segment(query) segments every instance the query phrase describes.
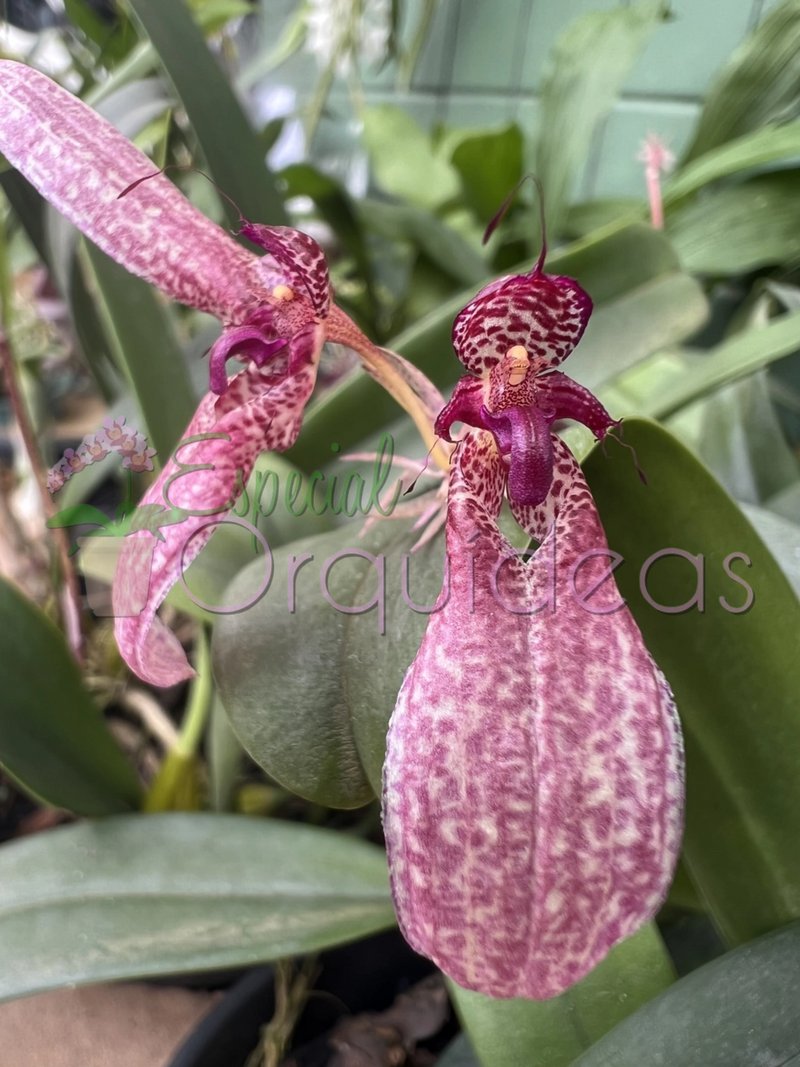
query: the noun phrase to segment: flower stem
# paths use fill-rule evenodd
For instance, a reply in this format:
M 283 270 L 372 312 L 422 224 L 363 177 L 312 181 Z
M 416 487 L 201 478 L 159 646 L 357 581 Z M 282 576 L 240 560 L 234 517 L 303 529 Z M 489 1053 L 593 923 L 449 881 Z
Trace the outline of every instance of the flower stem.
M 172 751 L 177 756 L 186 758 L 195 756 L 203 735 L 210 710 L 213 687 L 209 644 L 205 629 L 201 624 L 198 634 L 197 647 L 197 677 L 192 681 L 187 706 L 181 726 L 179 735 Z
M 4 236 L 0 232 L 0 320 L 4 329 L 0 336 L 0 356 L 6 388 L 41 500 L 43 512 L 47 521 L 56 514 L 57 510 L 46 487 L 47 474 L 17 374 L 17 365 L 9 340 L 12 311 L 11 280 L 8 268 Z M 82 642 L 80 607 L 80 590 L 69 556 L 69 541 L 66 529 L 52 529 L 53 542 L 58 556 L 63 586 L 61 590 L 61 612 L 68 643 L 79 663 L 82 663 Z

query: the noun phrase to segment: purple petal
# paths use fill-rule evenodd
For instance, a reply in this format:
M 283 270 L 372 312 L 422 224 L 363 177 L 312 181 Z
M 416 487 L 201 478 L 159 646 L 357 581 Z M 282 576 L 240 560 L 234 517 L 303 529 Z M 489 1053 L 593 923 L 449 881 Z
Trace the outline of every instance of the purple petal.
M 255 326 L 244 325 L 226 328 L 212 347 L 209 354 L 209 370 L 211 391 L 219 395 L 225 392 L 228 382 L 226 371 L 227 360 L 233 356 L 240 355 L 254 361 L 259 368 L 265 366 L 273 356 L 286 346 L 287 342 L 286 338 L 268 339 L 263 330 Z
M 460 443 L 454 456 L 446 537 L 451 576 L 449 601 L 429 621 L 423 644 L 405 679 L 390 726 L 384 777 L 384 821 L 396 909 L 407 940 L 461 985 L 497 997 L 549 998 L 563 992 L 655 913 L 669 885 L 680 842 L 682 793 L 681 741 L 671 695 L 626 607 L 607 614 L 591 614 L 570 594 L 570 572 L 582 553 L 607 546 L 589 491 L 571 454 L 556 441 L 553 492 L 540 508 L 514 508 L 541 544 L 532 565 L 520 563 L 496 527 L 505 472 L 491 434 L 476 430 Z M 606 559 L 589 558 L 574 581 L 581 592 L 604 572 Z M 613 607 L 619 595 L 610 577 L 588 602 L 595 609 Z M 555 545 L 555 613 L 547 604 Z M 491 576 L 508 555 L 495 585 L 502 602 L 491 588 Z M 541 603 L 536 614 L 518 614 Z M 547 530 L 555 517 L 555 538 Z
M 123 658 L 139 677 L 154 685 L 165 686 L 174 684 L 194 674 L 177 639 L 157 617 L 155 613 L 169 591 L 215 530 L 214 520 L 223 519 L 249 477 L 258 454 L 266 450 L 284 450 L 294 443 L 301 426 L 304 407 L 313 389 L 323 337 L 321 327 L 310 327 L 291 340 L 298 362 L 303 352 L 307 363 L 297 374 L 276 380 L 268 371 L 251 366 L 231 379 L 223 396 L 207 393 L 185 433 L 184 439 L 200 435 L 225 435 L 185 445 L 170 460 L 139 505 L 162 504 L 207 514 L 190 516 L 180 523 L 160 528 L 165 541 L 158 541 L 154 549 L 147 602 L 139 615 L 122 618 L 132 587 L 142 579 L 136 570 L 136 540 L 151 536 L 147 531 L 129 536 L 120 555 L 113 590 L 116 638 Z M 181 473 L 191 463 L 204 467 L 196 472 Z
M 453 345 L 460 361 L 474 374 L 483 374 L 497 364 L 513 346 L 520 345 L 524 347 L 532 359 L 537 359 L 550 366 L 557 366 L 572 352 L 583 334 L 592 310 L 592 303 L 587 293 L 573 279 L 545 274 L 536 269 L 528 274 L 509 277 L 495 282 L 483 289 L 458 315 L 453 326 Z
M 0 60 L 0 152 L 35 186 L 42 195 L 110 256 L 178 301 L 230 321 L 237 319 L 242 309 L 255 303 L 250 290 L 265 285 L 261 262 L 197 210 L 164 175 L 157 175 L 118 199 L 131 182 L 156 172 L 152 162 L 103 118 L 50 79 L 21 63 Z
M 508 407 L 500 413 L 491 413 L 484 407 L 481 413 L 486 426 L 493 432 L 502 454 L 509 456 L 510 462 L 508 485 L 509 497 L 520 504 L 534 506 L 541 504 L 547 496 L 553 479 L 553 440 L 550 428 L 553 421 L 536 406 Z
M 603 406 L 591 392 L 561 372 L 556 371 L 536 377 L 536 400 L 537 404 L 552 413 L 551 422 L 557 419 L 568 419 L 583 423 L 601 442 L 611 428 L 619 425 L 619 420 L 613 420 Z
M 461 378 L 457 384 L 450 400 L 440 412 L 435 423 L 435 432 L 446 441 L 451 442 L 450 431 L 453 424 L 459 422 L 475 428 L 489 429 L 482 414 L 486 398 L 487 382 L 483 379 L 470 376 Z
M 308 297 L 316 314 L 323 318 L 327 316 L 331 302 L 331 293 L 328 268 L 324 252 L 317 242 L 307 234 L 288 227 L 274 227 L 246 222 L 242 226 L 241 233 L 250 240 L 267 250 L 289 275 L 294 285 L 300 287 Z

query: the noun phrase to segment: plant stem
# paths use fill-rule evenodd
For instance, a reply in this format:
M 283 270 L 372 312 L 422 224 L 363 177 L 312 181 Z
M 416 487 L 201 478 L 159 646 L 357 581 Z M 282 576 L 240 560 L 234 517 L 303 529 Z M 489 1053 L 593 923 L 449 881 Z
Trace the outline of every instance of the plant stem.
M 195 755 L 204 732 L 210 709 L 213 689 L 209 644 L 205 629 L 201 624 L 198 634 L 197 647 L 197 676 L 192 682 L 186 709 L 178 738 L 172 751 L 177 756 L 188 758 Z

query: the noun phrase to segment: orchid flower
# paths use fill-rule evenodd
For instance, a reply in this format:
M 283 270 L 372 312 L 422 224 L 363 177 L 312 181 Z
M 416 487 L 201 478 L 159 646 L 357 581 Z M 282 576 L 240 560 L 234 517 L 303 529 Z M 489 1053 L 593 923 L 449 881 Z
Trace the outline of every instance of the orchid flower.
M 455 350 L 469 371 L 436 423 L 445 438 L 455 420 L 470 426 L 453 453 L 447 508 L 446 540 L 450 577 L 401 689 L 389 729 L 384 776 L 384 823 L 396 911 L 407 941 L 462 986 L 496 997 L 552 998 L 580 979 L 618 942 L 652 917 L 666 894 L 679 850 L 682 815 L 682 744 L 672 695 L 615 585 L 607 543 L 590 491 L 572 454 L 551 429 L 554 419 L 578 418 L 602 440 L 614 423 L 593 395 L 555 369 L 580 340 L 591 310 L 591 300 L 575 281 L 542 273 L 544 253 L 531 273 L 503 279 L 485 288 L 457 318 L 453 333 Z M 525 563 L 500 533 L 497 520 L 505 495 L 516 521 L 540 546 Z
M 243 222 L 241 233 L 268 254 L 262 257 L 245 249 L 190 204 L 170 180 L 156 172 L 148 158 L 96 113 L 41 73 L 16 62 L 0 60 L 0 151 L 50 202 L 111 257 L 176 300 L 217 316 L 223 323 L 222 335 L 210 351 L 210 392 L 204 397 L 179 446 L 142 502 L 159 504 L 193 513 L 169 528 L 155 547 L 147 604 L 137 617 L 124 617 L 139 555 L 131 542 L 150 535 L 142 531 L 129 538 L 120 557 L 114 591 L 117 639 L 123 656 L 137 675 L 156 685 L 170 685 L 193 674 L 179 642 L 155 616 L 159 605 L 234 502 L 261 451 L 287 449 L 299 434 L 304 407 L 314 387 L 321 349 L 326 339 L 355 349 L 367 370 L 412 416 L 440 466 L 447 466 L 447 452 L 436 441 L 432 422 L 441 399 L 428 380 L 398 356 L 374 346 L 333 302 L 323 250 L 310 237 L 293 229 Z M 224 364 L 231 356 L 246 364 L 246 368 L 228 380 Z M 146 469 L 149 460 L 137 443 L 131 452 L 136 469 Z

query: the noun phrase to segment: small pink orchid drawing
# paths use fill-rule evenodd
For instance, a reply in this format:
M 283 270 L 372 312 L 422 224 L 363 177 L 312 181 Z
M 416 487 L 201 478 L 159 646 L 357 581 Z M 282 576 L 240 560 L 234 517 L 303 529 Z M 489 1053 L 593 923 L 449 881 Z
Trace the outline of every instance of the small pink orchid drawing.
M 678 854 L 682 824 L 682 741 L 672 696 L 615 584 L 608 562 L 608 546 L 590 491 L 572 454 L 551 429 L 554 419 L 578 419 L 602 439 L 615 423 L 591 394 L 554 368 L 570 354 L 586 327 L 592 303 L 576 281 L 543 273 L 544 252 L 533 271 L 488 285 L 456 318 L 453 345 L 468 370 L 436 424 L 443 437 L 457 420 L 470 427 L 454 449 L 448 495 L 446 537 L 450 581 L 402 686 L 390 724 L 384 773 L 383 817 L 396 910 L 406 939 L 460 985 L 495 997 L 550 998 L 585 976 L 614 946 L 652 917 L 666 895 Z M 519 525 L 540 545 L 526 563 L 500 533 L 497 520 L 505 496 Z
M 151 684 L 167 686 L 193 675 L 181 645 L 155 615 L 165 596 L 217 526 L 237 498 L 261 451 L 288 449 L 300 431 L 304 408 L 314 388 L 322 346 L 327 339 L 357 351 L 366 370 L 410 413 L 437 461 L 446 468 L 449 453 L 436 440 L 432 425 L 442 398 L 421 374 L 399 357 L 375 346 L 333 302 L 324 252 L 312 238 L 291 228 L 244 222 L 240 231 L 267 255 L 250 253 L 190 204 L 168 178 L 155 172 L 150 160 L 100 116 L 48 78 L 19 63 L 0 60 L 0 151 L 49 201 L 110 256 L 172 298 L 220 318 L 224 331 L 210 352 L 210 387 L 183 437 L 183 443 L 141 502 L 191 512 L 183 522 L 171 527 L 154 552 L 149 595 L 140 616 L 117 618 L 116 633 L 121 653 L 134 672 Z M 125 542 L 114 583 L 115 614 L 124 615 L 136 564 L 133 542 L 147 533 L 135 533 Z M 246 368 L 228 380 L 224 364 L 233 356 Z M 110 440 L 120 443 L 123 427 L 105 426 Z M 139 443 L 130 446 L 130 456 L 143 456 Z
M 156 449 L 148 449 L 146 438 L 134 428 L 126 425 L 124 417 L 113 418 L 109 417 L 104 420 L 102 429 L 92 434 L 86 435 L 77 450 L 66 449 L 62 458 L 48 473 L 48 489 L 53 493 L 59 491 L 70 477 L 88 466 L 101 461 L 113 452 L 123 456 L 123 467 L 136 471 L 153 471 L 152 457 L 156 454 Z M 136 464 L 132 462 L 133 457 L 138 457 Z

